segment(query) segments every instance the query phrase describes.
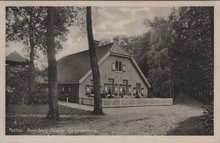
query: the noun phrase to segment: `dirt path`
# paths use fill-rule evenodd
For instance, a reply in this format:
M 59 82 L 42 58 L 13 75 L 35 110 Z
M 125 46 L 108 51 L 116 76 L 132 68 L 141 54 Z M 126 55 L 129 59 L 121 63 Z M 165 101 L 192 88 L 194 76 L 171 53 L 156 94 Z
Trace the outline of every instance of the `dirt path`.
M 70 129 L 74 128 L 74 130 L 89 130 L 96 131 L 95 133 L 85 132 L 85 134 L 111 135 L 165 135 L 170 130 L 176 127 L 178 123 L 190 117 L 197 116 L 202 114 L 202 109 L 199 107 L 193 107 L 181 105 L 174 105 L 172 106 L 149 106 L 145 107 L 127 108 L 113 108 L 103 109 L 106 115 L 97 117 L 93 116 L 77 119 L 70 121 L 63 122 L 59 129 Z
M 37 129 L 29 132 L 25 131 L 20 134 L 30 134 L 34 135 L 39 134 L 52 134 L 88 135 L 166 135 L 169 130 L 173 129 L 181 122 L 191 117 L 198 116 L 202 114 L 202 108 L 182 105 L 175 105 L 171 106 L 149 106 L 141 107 L 119 108 L 104 108 L 105 116 L 83 115 L 74 115 L 76 109 L 73 110 L 72 115 L 69 108 L 68 111 L 68 116 L 64 117 L 61 117 L 61 120 L 56 122 L 52 122 L 44 119 L 40 117 L 29 117 L 31 116 L 23 117 L 8 117 L 8 128 L 16 128 L 21 127 L 25 127 L 25 130 L 30 128 Z M 38 129 L 46 129 L 47 133 L 41 131 L 37 133 Z M 17 125 L 13 125 L 16 120 Z M 63 111 L 66 111 L 64 107 Z

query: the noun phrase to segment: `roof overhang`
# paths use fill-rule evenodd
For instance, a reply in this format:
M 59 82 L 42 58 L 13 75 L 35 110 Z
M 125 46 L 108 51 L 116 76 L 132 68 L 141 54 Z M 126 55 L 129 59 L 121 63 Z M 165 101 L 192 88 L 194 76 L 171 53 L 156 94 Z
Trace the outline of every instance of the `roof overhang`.
M 111 52 L 108 52 L 98 63 L 99 66 L 106 60 L 109 55 L 119 56 L 121 57 L 125 57 L 131 59 L 131 60 L 135 66 L 135 67 L 139 73 L 146 84 L 150 89 L 151 87 L 151 86 L 147 79 L 145 77 L 138 65 L 135 60 L 132 56 L 123 55 Z M 92 74 L 92 70 L 91 69 L 85 74 L 86 75 L 82 77 L 79 81 L 79 83 L 82 83 L 88 76 Z
M 151 87 L 151 85 L 150 84 L 142 72 L 138 65 L 133 57 L 131 59 L 138 71 L 145 82 L 148 86 L 150 89 Z
M 92 75 L 92 70 L 90 69 L 79 81 L 79 83 L 82 83 L 91 73 Z M 110 54 L 110 52 L 108 52 L 98 63 L 99 67 L 105 60 L 106 58 L 107 60 L 107 58 Z

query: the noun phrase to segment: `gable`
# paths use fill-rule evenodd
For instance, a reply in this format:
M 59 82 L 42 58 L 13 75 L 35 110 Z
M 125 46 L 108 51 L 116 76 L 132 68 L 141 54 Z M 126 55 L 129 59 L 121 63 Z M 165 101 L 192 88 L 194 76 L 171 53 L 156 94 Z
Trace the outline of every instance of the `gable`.
M 132 57 L 125 57 L 113 54 L 109 54 L 103 58 L 101 62 L 99 62 L 100 72 L 100 74 L 106 74 L 102 78 L 109 78 L 117 76 L 118 72 L 112 71 L 112 63 L 114 63 L 116 61 L 121 61 L 124 65 L 125 63 L 126 69 L 126 73 L 119 73 L 120 77 L 120 78 L 129 79 L 133 81 L 138 81 L 136 78 L 150 88 L 151 86 L 140 69 L 135 61 Z M 92 70 L 90 70 L 85 76 L 80 79 L 80 83 L 83 83 L 89 76 L 91 79 L 92 74 Z M 104 79 L 100 79 L 102 80 Z
M 92 73 L 90 61 L 89 54 L 88 50 L 82 52 L 74 54 L 61 58 L 57 63 L 57 76 L 58 84 L 66 84 L 81 83 Z M 149 83 L 141 71 L 137 64 L 133 58 L 129 53 L 124 50 L 115 42 L 114 44 L 108 44 L 97 48 L 96 51 L 98 62 L 99 66 L 100 65 L 111 55 L 117 56 L 123 58 L 129 58 L 137 70 L 138 73 L 141 77 L 147 86 L 151 87 Z

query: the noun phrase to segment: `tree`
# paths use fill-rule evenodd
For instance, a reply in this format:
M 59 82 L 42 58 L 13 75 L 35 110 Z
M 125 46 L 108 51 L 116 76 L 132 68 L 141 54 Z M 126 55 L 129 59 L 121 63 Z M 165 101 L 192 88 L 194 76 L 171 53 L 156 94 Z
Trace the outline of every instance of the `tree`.
M 29 71 L 29 103 L 33 102 L 31 101 L 32 97 L 34 94 L 34 79 L 35 81 L 34 68 L 35 68 L 34 63 L 36 56 L 36 50 L 42 50 L 45 55 L 47 53 L 46 34 L 46 29 L 47 7 L 6 7 L 6 41 L 19 41 L 23 42 L 25 46 L 29 47 L 30 54 Z M 76 7 L 55 7 L 56 13 L 54 30 L 55 36 L 55 46 L 57 51 L 62 48 L 60 42 L 66 40 L 66 35 L 69 31 L 68 27 L 74 24 L 79 25 L 79 24 L 84 25 L 83 15 L 84 11 L 84 8 Z
M 47 25 L 47 46 L 48 67 L 48 71 L 49 97 L 49 111 L 47 117 L 50 119 L 57 120 L 59 117 L 58 109 L 58 105 L 57 86 L 57 64 L 55 54 L 55 29 L 54 19 L 55 15 L 55 8 L 53 7 L 48 7 Z
M 104 114 L 102 108 L 102 101 L 100 91 L 100 73 L 97 58 L 96 51 L 96 47 L 95 42 L 93 37 L 92 20 L 92 14 L 91 7 L 86 7 L 86 12 L 87 30 L 88 41 L 89 49 L 89 53 L 91 65 L 92 71 L 93 80 L 94 90 L 94 109 L 93 113 L 96 115 L 102 115 Z
M 148 78 L 149 76 L 149 81 L 151 82 L 153 90 L 152 91 L 154 96 L 161 97 L 173 97 L 173 82 L 171 74 L 169 57 L 168 53 L 168 49 L 170 45 L 170 39 L 169 24 L 167 20 L 163 18 L 160 18 L 156 17 L 152 20 L 147 20 L 145 21 L 145 25 L 150 28 L 150 34 L 151 32 L 150 41 L 150 49 L 147 54 L 148 57 L 147 64 L 148 62 L 149 72 Z
M 25 45 L 29 46 L 30 52 L 30 56 L 29 54 L 30 59 L 29 66 L 29 79 L 28 90 L 29 98 L 28 102 L 32 104 L 32 97 L 34 93 L 34 63 L 35 49 L 37 45 L 36 40 L 37 39 L 39 38 L 39 34 L 36 33 L 36 25 L 41 23 L 42 21 L 43 20 L 39 18 L 42 9 L 41 9 L 37 7 L 7 7 L 6 10 L 6 39 L 7 41 L 12 40 L 22 40 Z
M 119 39 L 120 46 L 131 54 L 133 55 L 145 76 L 149 78 L 148 79 L 152 86 L 152 88 L 150 91 L 151 96 L 164 97 L 172 97 L 173 95 L 173 82 L 171 74 L 170 66 L 170 62 L 168 53 L 168 49 L 170 44 L 170 39 L 169 24 L 167 20 L 163 18 L 159 18 L 155 17 L 155 19 L 151 20 L 147 19 L 144 23 L 147 28 L 149 28 L 149 31 L 141 35 L 131 36 L 130 37 L 124 36 L 119 36 L 120 41 Z
M 172 41 L 171 45 L 169 49 L 169 53 L 171 61 L 171 68 L 173 76 L 175 79 L 176 90 L 179 90 L 197 98 L 201 99 L 206 102 L 212 102 L 213 98 L 213 89 L 214 67 L 214 59 L 213 32 L 214 23 L 213 20 L 213 7 L 182 7 L 177 10 L 174 9 L 169 18 L 169 22 L 171 26 L 172 36 Z

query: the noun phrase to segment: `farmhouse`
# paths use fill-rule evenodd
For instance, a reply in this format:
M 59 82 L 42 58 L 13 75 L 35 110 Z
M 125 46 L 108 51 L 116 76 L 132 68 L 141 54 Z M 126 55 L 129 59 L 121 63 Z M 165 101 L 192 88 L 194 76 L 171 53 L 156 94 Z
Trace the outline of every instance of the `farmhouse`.
M 146 101 L 143 99 L 148 99 L 148 91 L 151 86 L 146 78 L 141 71 L 133 57 L 119 46 L 118 41 L 116 41 L 113 43 L 97 47 L 96 51 L 100 72 L 101 81 L 100 82 L 100 86 L 101 94 L 103 98 L 103 104 L 112 104 L 107 102 L 109 101 L 121 103 L 121 99 L 129 99 L 124 101 L 132 103 L 136 100 L 142 101 Z M 78 103 L 92 105 L 93 103 L 93 84 L 92 73 L 90 63 L 89 54 L 88 50 L 66 56 L 62 58 L 57 61 L 57 65 L 58 95 L 59 99 L 64 100 L 68 99 L 68 101 Z

